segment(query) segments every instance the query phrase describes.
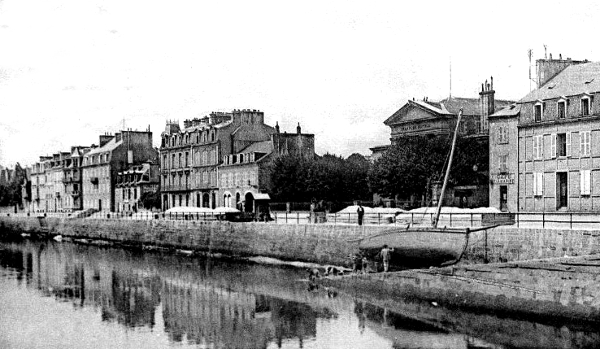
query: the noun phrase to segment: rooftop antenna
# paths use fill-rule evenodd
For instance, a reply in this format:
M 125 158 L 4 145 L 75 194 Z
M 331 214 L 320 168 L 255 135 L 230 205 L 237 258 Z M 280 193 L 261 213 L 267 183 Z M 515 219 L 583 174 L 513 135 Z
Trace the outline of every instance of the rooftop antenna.
M 451 61 L 451 56 L 449 59 L 449 100 L 452 96 L 451 97 L 452 86 L 452 78 Z
M 532 90 L 532 82 L 531 67 L 531 63 L 532 59 L 533 51 L 532 49 L 528 49 L 529 65 L 529 77 L 530 93 Z

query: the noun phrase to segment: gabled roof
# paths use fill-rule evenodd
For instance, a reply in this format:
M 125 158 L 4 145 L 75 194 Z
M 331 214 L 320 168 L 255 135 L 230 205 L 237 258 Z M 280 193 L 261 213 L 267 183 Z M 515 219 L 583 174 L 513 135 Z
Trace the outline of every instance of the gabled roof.
M 586 93 L 592 93 L 600 91 L 600 62 L 590 62 L 569 66 L 541 87 L 531 92 L 521 99 L 518 103 L 525 103 L 540 100 L 544 100 L 583 94 Z
M 402 118 L 406 113 L 409 108 L 417 107 L 430 113 L 432 117 L 436 117 L 444 115 L 451 115 L 448 111 L 442 108 L 439 103 L 426 101 L 412 100 L 407 100 L 409 101 L 387 119 L 384 122 L 385 125 L 391 125 L 403 121 Z

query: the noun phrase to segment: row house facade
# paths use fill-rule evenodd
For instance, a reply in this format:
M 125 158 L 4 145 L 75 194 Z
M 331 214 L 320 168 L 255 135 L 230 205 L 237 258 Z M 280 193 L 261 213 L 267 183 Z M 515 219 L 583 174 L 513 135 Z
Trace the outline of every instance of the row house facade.
M 138 209 L 143 206 L 140 200 L 145 193 L 153 193 L 159 190 L 159 173 L 160 171 L 158 162 L 147 162 L 141 164 L 132 166 L 125 170 L 118 172 L 115 191 L 115 206 L 117 212 L 124 212 L 133 211 L 137 212 Z
M 462 108 L 463 112 L 459 129 L 459 136 L 467 138 L 487 149 L 489 145 L 489 116 L 513 103 L 513 101 L 495 99 L 495 91 L 493 85 L 493 77 L 489 80 L 482 84 L 478 98 L 450 97 L 437 102 L 425 98 L 421 100 L 410 100 L 383 123 L 391 129 L 390 141 L 392 145 L 398 140 L 405 137 L 428 135 L 451 135 L 455 130 L 458 113 Z M 444 201 L 447 205 L 472 207 L 481 206 L 487 206 L 489 200 L 488 183 L 475 180 L 471 183 L 454 186 L 447 191 Z M 373 201 L 387 203 L 395 200 L 410 201 L 410 205 L 416 205 L 419 200 L 421 205 L 427 204 L 424 198 L 381 198 L 375 195 Z M 380 158 L 389 146 L 372 147 L 372 159 Z M 486 170 L 482 170 L 483 166 L 479 166 L 478 177 L 486 177 L 490 174 Z M 478 159 L 479 163 L 487 165 L 489 161 L 489 157 Z M 440 190 L 432 189 L 433 193 Z
M 168 122 L 162 136 L 160 152 L 162 209 L 181 206 L 208 207 L 213 208 L 224 205 L 219 197 L 218 168 L 224 156 L 236 153 L 251 144 L 268 140 L 275 131 L 273 127 L 264 124 L 264 113 L 257 110 L 234 110 L 230 113 L 214 112 L 207 116 L 184 121 L 182 129 L 177 122 Z
M 311 159 L 315 157 L 314 146 L 314 134 L 302 133 L 299 123 L 295 133 L 281 133 L 278 125 L 275 126 L 276 131 L 268 141 L 254 143 L 242 149 L 237 153 L 224 156 L 222 165 L 219 166 L 219 196 L 222 200 L 223 206 L 236 208 L 246 212 L 251 212 L 257 214 L 265 212 L 266 208 L 263 204 L 270 200 L 268 193 L 270 186 L 269 178 L 270 178 L 269 170 L 273 160 L 280 156 L 289 155 Z
M 126 170 L 132 166 L 148 162 L 157 163 L 158 154 L 152 143 L 152 134 L 149 130 L 143 131 L 134 131 L 130 129 L 111 135 L 100 135 L 99 146 L 92 149 L 83 156 L 81 168 L 83 199 L 83 209 L 94 209 L 100 211 L 118 211 L 115 196 L 118 173 Z
M 571 212 L 600 211 L 600 63 L 594 62 L 554 59 L 537 60 L 539 87 L 520 100 L 514 107 L 510 115 L 495 115 L 491 118 L 498 141 L 502 140 L 502 146 L 490 150 L 490 167 L 505 168 L 504 172 L 490 178 L 490 205 L 512 212 L 549 212 L 558 211 Z
M 33 211 L 54 212 L 69 212 L 73 211 L 75 201 L 65 187 L 65 168 L 71 164 L 71 152 L 60 152 L 49 156 L 41 156 L 40 161 L 32 166 L 31 175 L 31 187 L 32 195 L 31 208 Z

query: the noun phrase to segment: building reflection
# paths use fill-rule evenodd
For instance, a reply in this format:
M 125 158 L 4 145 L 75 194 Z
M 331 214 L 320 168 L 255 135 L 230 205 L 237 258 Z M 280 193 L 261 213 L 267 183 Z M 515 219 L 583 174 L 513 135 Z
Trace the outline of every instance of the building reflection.
M 65 302 L 70 302 L 77 307 L 93 307 L 98 309 L 103 321 L 116 322 L 129 328 L 140 327 L 156 328 L 159 321 L 162 328 L 172 342 L 185 342 L 220 347 L 253 348 L 266 348 L 271 342 L 281 347 L 284 342 L 290 340 L 300 343 L 316 336 L 317 319 L 335 316 L 331 311 L 324 309 L 315 310 L 303 303 L 270 295 L 238 291 L 245 289 L 247 281 L 236 281 L 236 277 L 226 277 L 226 272 L 221 270 L 216 272 L 208 266 L 204 270 L 192 269 L 183 271 L 176 266 L 172 269 L 156 264 L 160 259 L 131 264 L 131 260 L 120 260 L 102 249 L 66 244 L 28 244 L 4 244 L 5 249 L 0 254 L 0 265 L 4 268 L 12 269 L 19 280 L 26 280 L 27 287 L 36 289 L 44 295 Z

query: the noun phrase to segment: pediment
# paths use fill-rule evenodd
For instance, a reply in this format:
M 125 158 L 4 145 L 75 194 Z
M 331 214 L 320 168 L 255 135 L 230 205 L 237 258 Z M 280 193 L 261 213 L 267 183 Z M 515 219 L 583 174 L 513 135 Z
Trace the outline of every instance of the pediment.
M 413 103 L 408 102 L 397 111 L 384 122 L 387 126 L 399 123 L 412 122 L 426 120 L 436 119 L 440 114 L 432 110 L 429 110 Z

